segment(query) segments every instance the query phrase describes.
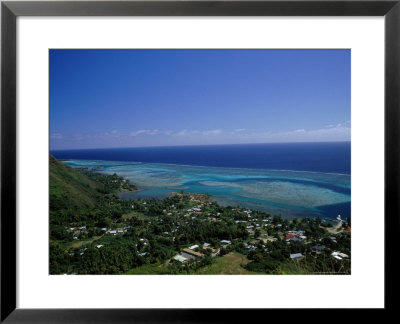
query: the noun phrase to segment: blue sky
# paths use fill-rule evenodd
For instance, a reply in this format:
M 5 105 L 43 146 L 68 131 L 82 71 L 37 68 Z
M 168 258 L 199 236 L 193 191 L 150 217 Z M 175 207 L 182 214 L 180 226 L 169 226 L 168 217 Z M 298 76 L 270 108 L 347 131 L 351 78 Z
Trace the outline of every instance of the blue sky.
M 64 149 L 219 144 L 283 142 L 350 141 L 350 50 L 50 50 L 50 149 Z

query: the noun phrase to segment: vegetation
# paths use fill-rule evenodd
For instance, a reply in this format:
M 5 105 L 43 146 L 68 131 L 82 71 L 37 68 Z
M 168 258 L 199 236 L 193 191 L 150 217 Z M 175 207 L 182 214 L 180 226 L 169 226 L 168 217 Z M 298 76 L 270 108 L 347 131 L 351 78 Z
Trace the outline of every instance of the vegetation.
M 50 274 L 263 274 L 279 274 L 350 273 L 350 224 L 340 223 L 335 226 L 324 220 L 308 218 L 289 220 L 263 212 L 236 207 L 223 207 L 211 201 L 208 195 L 176 193 L 165 199 L 126 200 L 119 197 L 118 192 L 137 189 L 134 185 L 117 175 L 105 175 L 98 169 L 72 169 L 50 155 Z
M 245 269 L 245 265 L 249 262 L 247 256 L 237 252 L 230 252 L 218 258 L 217 258 L 213 264 L 204 267 L 195 272 L 195 274 L 228 274 L 257 274 L 257 272 L 253 272 Z

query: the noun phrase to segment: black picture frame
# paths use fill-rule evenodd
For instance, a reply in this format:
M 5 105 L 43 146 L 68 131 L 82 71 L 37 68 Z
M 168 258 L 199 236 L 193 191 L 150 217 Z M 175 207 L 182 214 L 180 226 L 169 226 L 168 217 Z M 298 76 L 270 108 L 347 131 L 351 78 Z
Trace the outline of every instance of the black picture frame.
M 161 322 L 165 323 L 236 322 L 243 313 L 251 312 L 251 318 L 256 318 L 263 310 L 237 310 L 219 309 L 215 310 L 157 309 L 16 309 L 16 274 L 16 165 L 17 161 L 16 152 L 16 19 L 20 16 L 385 16 L 385 217 L 385 310 L 393 310 L 396 306 L 395 298 L 399 281 L 393 265 L 397 246 L 395 238 L 399 237 L 399 216 L 400 206 L 399 183 L 400 143 L 399 139 L 400 115 L 400 0 L 351 0 L 347 1 L 321 0 L 302 1 L 298 0 L 218 1 L 173 1 L 121 1 L 2 1 L 1 6 L 1 242 L 1 322 L 10 323 L 128 323 Z

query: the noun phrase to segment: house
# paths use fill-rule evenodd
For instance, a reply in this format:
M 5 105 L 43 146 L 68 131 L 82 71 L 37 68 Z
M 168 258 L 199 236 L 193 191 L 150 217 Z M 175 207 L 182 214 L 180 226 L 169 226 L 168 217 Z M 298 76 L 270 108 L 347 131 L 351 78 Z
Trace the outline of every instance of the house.
M 194 251 L 194 250 L 188 248 L 184 248 L 183 251 L 184 252 L 190 255 L 197 257 L 202 257 L 203 255 L 202 253 Z
M 192 250 L 199 247 L 198 245 L 194 245 L 188 248 Z
M 85 230 L 86 228 L 86 226 L 83 226 L 78 229 L 80 230 Z
M 257 249 L 257 247 L 253 245 L 246 243 L 243 244 L 246 249 L 253 250 L 253 251 Z
M 301 239 L 295 236 L 287 240 L 289 242 L 296 242 L 301 241 Z
M 101 228 L 101 231 L 107 231 L 107 228 L 103 227 L 105 228 Z
M 118 233 L 123 233 L 124 232 L 121 228 L 120 230 L 119 228 Z
M 110 233 L 108 234 L 115 235 L 116 235 L 117 231 L 116 230 L 112 230 L 108 232 Z
M 99 250 L 99 248 L 103 247 L 103 245 L 98 245 L 96 246 Z
M 220 242 L 223 244 L 231 244 L 231 241 L 227 240 L 221 240 Z
M 207 250 L 207 249 L 211 251 L 213 256 L 217 255 L 216 254 L 217 251 L 219 254 L 219 248 L 218 251 L 216 249 L 212 248 L 210 243 L 204 243 L 202 247 L 203 250 Z
M 303 257 L 304 256 L 300 253 L 296 253 L 294 254 L 290 254 L 290 259 L 298 259 Z
M 146 256 L 147 254 L 147 252 L 143 252 L 143 253 L 138 254 L 141 256 Z
M 292 233 L 288 233 L 285 237 L 286 240 L 288 240 L 292 238 L 297 236 L 297 234 Z
M 320 246 L 316 245 L 311 248 L 318 251 L 320 251 L 324 250 L 324 246 Z
M 340 252 L 341 251 L 333 251 L 331 255 L 335 258 L 339 260 L 341 260 L 345 258 L 348 258 L 349 256 L 345 254 Z
M 188 260 L 195 258 L 195 256 L 191 254 L 185 252 L 181 252 L 181 253 L 180 255 Z
M 342 260 L 342 256 L 341 258 L 338 254 L 341 252 L 335 251 L 334 253 L 333 251 L 331 255 L 335 258 L 339 260 Z
M 175 256 L 174 255 L 173 259 L 182 263 L 187 261 L 188 259 L 183 256 L 179 254 Z

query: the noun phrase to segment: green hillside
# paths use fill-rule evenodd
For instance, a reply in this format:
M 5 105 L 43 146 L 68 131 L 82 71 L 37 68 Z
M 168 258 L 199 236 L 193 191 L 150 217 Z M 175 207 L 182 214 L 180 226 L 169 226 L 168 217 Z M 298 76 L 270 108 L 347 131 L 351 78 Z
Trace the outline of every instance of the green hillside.
M 131 211 L 131 203 L 118 197 L 117 193 L 122 191 L 135 190 L 136 186 L 127 181 L 115 174 L 111 175 L 102 174 L 88 169 L 74 169 L 59 161 L 50 154 L 49 163 L 50 234 L 51 242 L 72 242 L 74 236 L 78 236 L 82 240 L 102 234 L 100 228 L 109 226 L 111 222 L 118 219 L 125 213 Z M 81 226 L 90 227 L 90 230 L 80 235 L 75 235 L 68 228 Z
M 70 209 L 76 210 L 84 208 L 93 208 L 98 200 L 100 199 L 100 195 L 99 190 L 104 190 L 104 185 L 98 182 L 92 181 L 86 176 L 82 174 L 54 158 L 51 154 L 50 156 L 50 170 L 49 175 L 50 181 L 50 211 L 56 211 Z

